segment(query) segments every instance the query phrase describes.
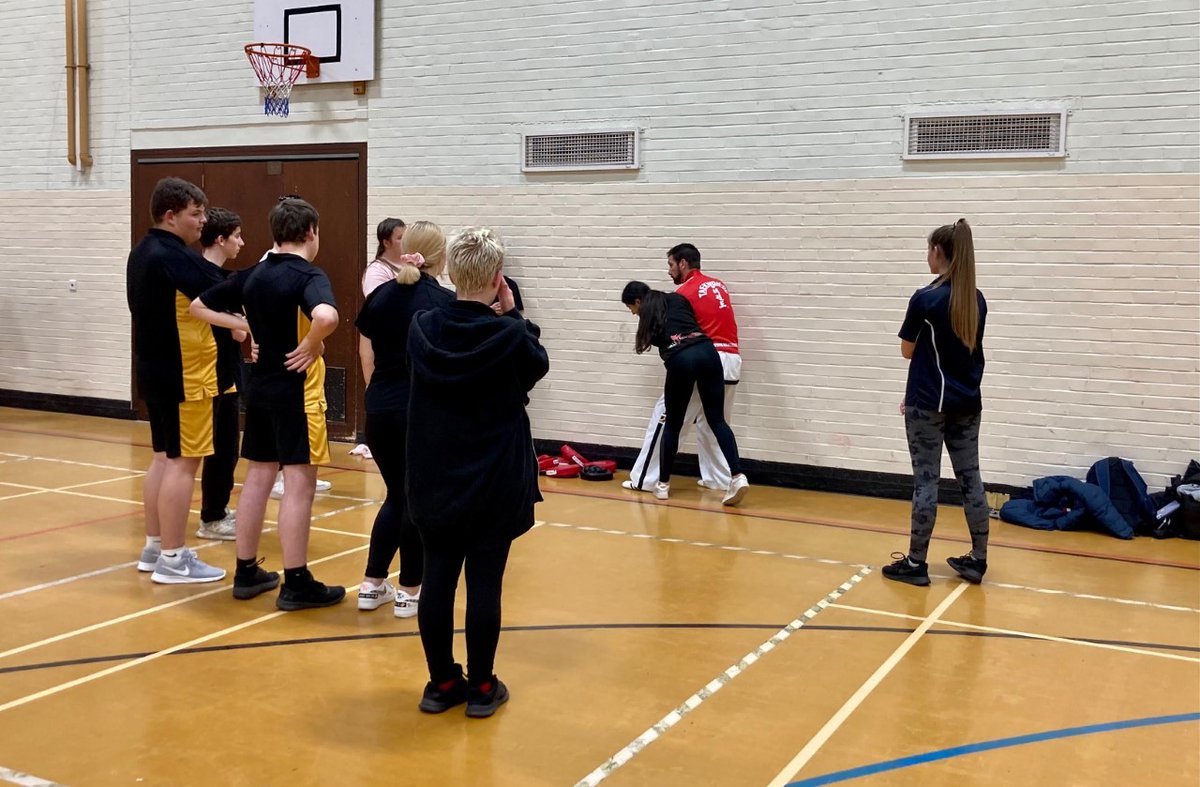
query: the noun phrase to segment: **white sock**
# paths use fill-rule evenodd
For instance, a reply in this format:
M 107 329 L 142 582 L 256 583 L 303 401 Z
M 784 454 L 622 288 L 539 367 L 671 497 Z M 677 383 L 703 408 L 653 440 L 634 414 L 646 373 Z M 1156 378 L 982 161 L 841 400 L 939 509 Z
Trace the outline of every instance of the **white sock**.
M 161 549 L 161 537 L 147 536 L 146 541 L 145 547 L 149 548 L 151 547 Z
M 174 563 L 179 561 L 182 555 L 183 547 L 170 550 L 162 550 L 161 556 L 168 561 Z

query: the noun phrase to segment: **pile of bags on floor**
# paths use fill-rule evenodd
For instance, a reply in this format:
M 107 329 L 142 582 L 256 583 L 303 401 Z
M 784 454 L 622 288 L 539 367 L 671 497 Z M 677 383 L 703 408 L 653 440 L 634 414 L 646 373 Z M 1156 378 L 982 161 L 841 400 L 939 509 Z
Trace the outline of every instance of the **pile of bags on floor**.
M 1150 495 L 1145 482 L 1130 461 L 1115 456 L 1098 461 L 1089 469 L 1085 482 L 1066 476 L 1051 476 L 1035 480 L 1027 497 L 1010 500 L 1000 508 L 1000 518 L 1007 522 L 1043 530 L 1065 530 L 1098 529 L 1123 539 L 1144 535 L 1160 538 L 1180 537 L 1200 540 L 1200 463 L 1192 460 L 1183 474 L 1175 477 L 1164 492 Z
M 612 460 L 589 461 L 569 445 L 565 444 L 560 449 L 560 456 L 553 456 L 544 454 L 537 457 L 539 473 L 548 477 L 567 478 L 581 477 L 586 480 L 597 481 L 612 480 L 617 469 L 617 463 Z

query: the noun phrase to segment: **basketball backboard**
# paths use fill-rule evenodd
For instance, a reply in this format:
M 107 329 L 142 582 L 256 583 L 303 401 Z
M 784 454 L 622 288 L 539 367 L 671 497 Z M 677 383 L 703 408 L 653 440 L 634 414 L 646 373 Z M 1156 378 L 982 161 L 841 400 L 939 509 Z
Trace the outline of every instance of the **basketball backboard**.
M 301 75 L 296 84 L 316 84 L 372 80 L 374 76 L 376 0 L 255 0 L 254 41 L 299 44 L 309 48 L 320 63 L 320 75 L 313 80 Z

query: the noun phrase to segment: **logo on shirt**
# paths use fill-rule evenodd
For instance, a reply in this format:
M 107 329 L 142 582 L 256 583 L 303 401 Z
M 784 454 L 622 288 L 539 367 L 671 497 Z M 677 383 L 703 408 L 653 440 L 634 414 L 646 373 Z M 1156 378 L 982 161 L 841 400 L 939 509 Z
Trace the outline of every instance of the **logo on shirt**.
M 726 295 L 727 291 L 721 283 L 716 281 L 708 281 L 701 284 L 698 288 L 698 297 L 702 299 L 711 291 L 714 296 L 717 300 L 719 305 L 718 309 L 724 309 L 728 308 L 728 304 L 726 300 Z

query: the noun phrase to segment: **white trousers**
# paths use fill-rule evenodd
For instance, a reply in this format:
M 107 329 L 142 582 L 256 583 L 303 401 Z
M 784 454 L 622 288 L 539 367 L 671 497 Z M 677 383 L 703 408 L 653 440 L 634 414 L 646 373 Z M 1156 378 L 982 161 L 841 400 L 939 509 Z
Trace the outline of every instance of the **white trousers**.
M 708 487 L 723 490 L 728 488 L 732 480 L 729 466 L 705 417 L 698 393 L 694 390 L 687 408 L 681 433 L 681 443 L 689 425 L 695 425 L 697 449 L 702 482 Z M 655 405 L 640 451 L 629 476 L 635 486 L 650 492 L 659 480 L 662 433 L 665 425 L 665 396 L 660 395 Z M 722 362 L 726 383 L 724 390 L 724 415 L 727 423 L 731 423 L 731 418 L 734 396 L 738 386 L 734 385 L 741 377 L 741 358 L 739 354 L 718 352 Z

